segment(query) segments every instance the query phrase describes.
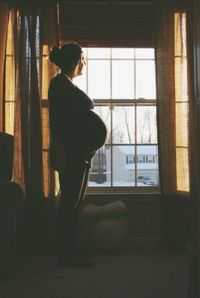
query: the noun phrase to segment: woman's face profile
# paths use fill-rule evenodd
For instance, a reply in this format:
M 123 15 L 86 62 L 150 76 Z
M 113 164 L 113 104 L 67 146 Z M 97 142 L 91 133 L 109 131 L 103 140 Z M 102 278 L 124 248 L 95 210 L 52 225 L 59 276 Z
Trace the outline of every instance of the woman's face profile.
M 83 74 L 83 68 L 86 63 L 85 60 L 84 53 L 81 53 L 81 56 L 76 67 L 75 68 L 74 73 L 74 77 L 78 76 Z

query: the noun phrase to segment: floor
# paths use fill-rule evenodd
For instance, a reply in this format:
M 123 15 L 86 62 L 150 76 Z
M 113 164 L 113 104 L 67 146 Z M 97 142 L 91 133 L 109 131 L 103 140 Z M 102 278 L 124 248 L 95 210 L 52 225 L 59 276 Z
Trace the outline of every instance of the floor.
M 124 252 L 112 253 L 97 253 L 94 258 L 95 262 L 95 267 L 90 269 L 79 269 L 59 268 L 55 255 L 27 257 L 19 259 L 15 270 L 11 276 L 2 276 L 0 286 L 0 297 L 3 298 L 66 298 L 152 298 L 187 298 L 187 293 L 189 285 L 189 258 L 187 254 L 178 254 L 168 251 L 160 251 L 150 248 L 138 248 L 130 249 Z

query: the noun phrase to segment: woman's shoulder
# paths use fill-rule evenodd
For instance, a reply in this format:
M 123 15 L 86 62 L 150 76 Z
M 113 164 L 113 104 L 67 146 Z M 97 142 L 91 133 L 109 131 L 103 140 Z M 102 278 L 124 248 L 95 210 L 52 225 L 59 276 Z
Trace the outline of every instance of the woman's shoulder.
M 72 95 L 73 91 L 74 88 L 72 84 L 71 85 L 63 74 L 59 74 L 57 75 L 51 79 L 49 87 L 50 90 L 54 90 L 54 92 L 58 93 L 64 96 L 66 93 Z

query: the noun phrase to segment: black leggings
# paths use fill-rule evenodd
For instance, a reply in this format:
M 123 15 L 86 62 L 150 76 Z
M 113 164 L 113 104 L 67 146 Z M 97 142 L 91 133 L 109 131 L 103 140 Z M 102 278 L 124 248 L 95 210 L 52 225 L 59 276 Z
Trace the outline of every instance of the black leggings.
M 74 244 L 75 238 L 76 228 L 77 224 L 78 210 L 81 203 L 84 199 L 87 187 L 90 167 L 90 165 L 85 163 L 85 160 L 80 162 L 74 162 L 72 165 L 68 166 L 68 169 L 61 173 L 59 173 L 59 178 L 60 188 L 61 192 L 60 203 L 57 216 L 57 228 L 58 244 L 59 254 L 64 257 L 67 257 L 74 254 L 75 248 Z

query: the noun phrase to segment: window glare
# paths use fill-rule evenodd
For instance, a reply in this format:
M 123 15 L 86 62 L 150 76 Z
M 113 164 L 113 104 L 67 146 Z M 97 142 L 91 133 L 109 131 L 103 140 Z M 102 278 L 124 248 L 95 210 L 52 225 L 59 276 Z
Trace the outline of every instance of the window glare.
M 113 48 L 112 51 L 112 58 L 132 58 L 133 60 L 134 55 L 134 51 L 133 49 L 117 48 Z
M 132 61 L 128 61 L 118 60 L 112 62 L 112 98 L 117 99 L 129 99 L 134 98 L 134 62 Z
M 138 60 L 140 61 L 136 61 L 136 98 L 154 99 L 156 98 L 155 75 L 155 65 L 154 61 L 150 61 Z
M 106 98 L 110 98 L 110 65 L 109 61 L 88 61 L 88 91 L 89 95 L 93 98 L 100 99 Z
M 141 48 L 137 48 L 135 49 L 136 59 L 154 59 L 155 57 L 155 53 L 154 49 L 147 49 Z
M 79 88 L 85 92 L 87 92 L 86 77 L 86 72 L 83 73 L 83 74 L 74 78 L 74 84 L 78 86 Z
M 101 58 L 110 58 L 110 49 L 108 48 L 88 48 L 87 57 L 89 59 L 96 58 L 100 59 Z

